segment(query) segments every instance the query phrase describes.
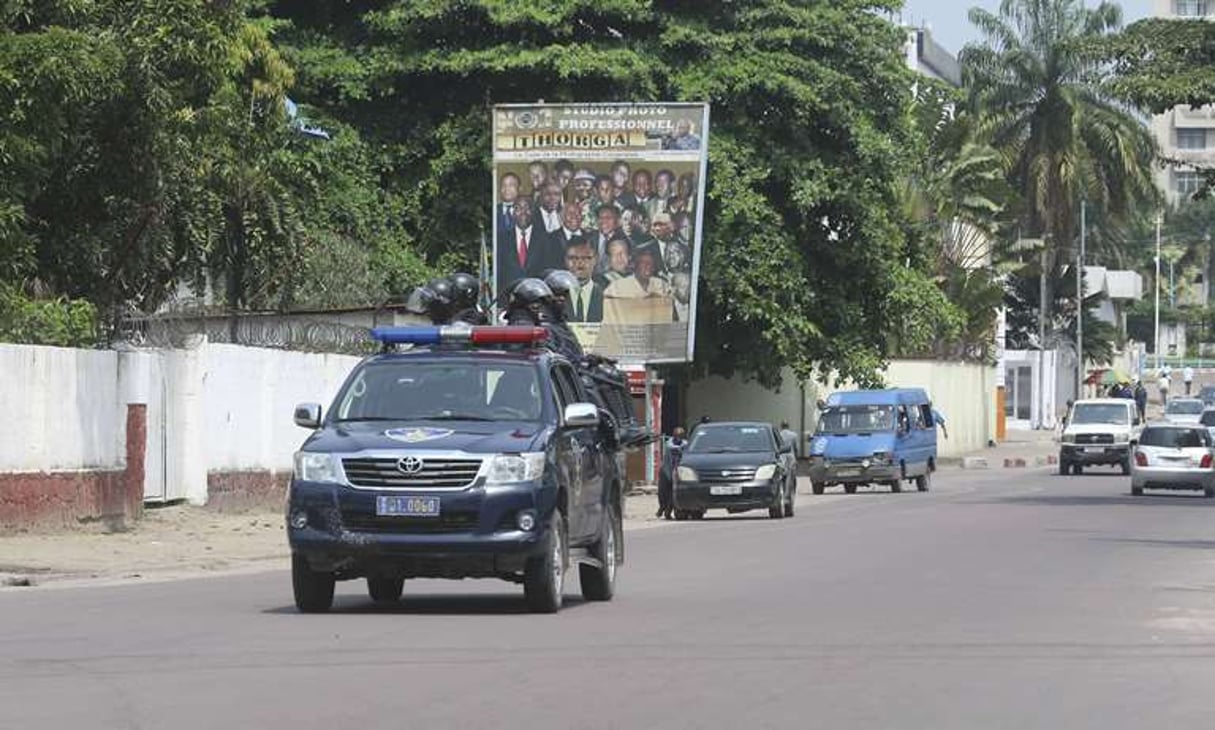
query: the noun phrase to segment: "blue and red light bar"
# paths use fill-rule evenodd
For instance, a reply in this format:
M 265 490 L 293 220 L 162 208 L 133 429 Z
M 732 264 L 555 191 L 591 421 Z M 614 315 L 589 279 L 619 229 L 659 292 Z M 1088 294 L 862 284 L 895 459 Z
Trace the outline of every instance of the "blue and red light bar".
M 371 337 L 385 345 L 427 345 L 450 344 L 492 345 L 538 345 L 548 338 L 549 334 L 545 328 L 521 326 L 478 326 L 468 327 L 446 326 L 420 326 L 416 327 L 379 327 L 371 330 Z

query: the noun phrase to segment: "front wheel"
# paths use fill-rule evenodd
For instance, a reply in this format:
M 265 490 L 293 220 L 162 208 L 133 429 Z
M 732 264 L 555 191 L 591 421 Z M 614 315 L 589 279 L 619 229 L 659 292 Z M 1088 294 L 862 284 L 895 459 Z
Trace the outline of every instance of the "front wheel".
M 888 482 L 892 493 L 901 493 L 902 489 L 902 479 L 895 479 Z
M 323 613 L 329 611 L 332 606 L 336 581 L 332 573 L 312 570 L 305 558 L 298 554 L 292 554 L 292 580 L 295 604 L 301 613 Z
M 584 598 L 589 601 L 610 601 L 614 596 L 618 558 L 618 547 L 623 543 L 623 532 L 616 506 L 610 506 L 597 543 L 590 550 L 600 562 L 600 566 L 585 564 L 579 565 L 579 573 L 581 589 Z
M 537 613 L 555 613 L 560 610 L 563 600 L 565 572 L 568 561 L 568 548 L 565 537 L 564 518 L 559 512 L 554 512 L 550 526 L 547 544 L 542 554 L 528 559 L 524 569 L 524 592 L 526 603 L 531 611 Z
M 857 484 L 844 484 L 844 490 L 846 494 L 855 494 L 857 490 Z
M 812 482 L 812 493 L 815 495 L 820 495 L 824 494 L 825 488 L 825 484 L 818 482 Z
M 916 489 L 920 492 L 928 492 L 931 485 L 931 472 L 926 472 L 926 473 L 915 478 Z

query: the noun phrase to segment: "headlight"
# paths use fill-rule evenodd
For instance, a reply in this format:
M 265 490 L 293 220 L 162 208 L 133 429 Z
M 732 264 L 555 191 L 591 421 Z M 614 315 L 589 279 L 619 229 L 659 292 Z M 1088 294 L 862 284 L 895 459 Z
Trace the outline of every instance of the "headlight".
M 872 462 L 880 464 L 886 464 L 890 462 L 890 453 L 883 451 L 875 451 L 872 456 Z
M 775 464 L 767 464 L 758 468 L 755 475 L 755 479 L 758 481 L 770 480 L 775 474 L 777 468 Z
M 339 473 L 333 456 L 328 453 L 301 452 L 296 453 L 294 458 L 295 478 L 299 480 L 328 483 L 336 483 L 340 481 Z
M 529 452 L 518 454 L 499 454 L 489 459 L 486 475 L 487 484 L 500 484 L 531 481 L 538 479 L 543 473 L 546 455 L 542 452 Z
M 698 481 L 698 477 L 696 473 L 692 468 L 684 466 L 680 466 L 677 471 L 677 478 L 679 481 L 690 482 L 694 482 Z
M 1064 433 L 1061 437 L 1061 443 L 1075 443 L 1076 438 L 1074 434 L 1070 434 Z

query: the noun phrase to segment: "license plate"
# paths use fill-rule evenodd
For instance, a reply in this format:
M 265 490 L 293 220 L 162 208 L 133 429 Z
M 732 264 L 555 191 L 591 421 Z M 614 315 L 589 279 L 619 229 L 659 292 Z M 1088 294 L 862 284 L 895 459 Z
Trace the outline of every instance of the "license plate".
M 842 477 L 849 476 L 857 476 L 860 474 L 861 470 L 857 468 L 846 468 L 842 469 L 838 469 L 835 474 Z
M 710 494 L 714 496 L 736 496 L 742 494 L 742 486 L 710 486 Z
M 393 496 L 377 496 L 376 515 L 381 516 L 436 517 L 440 516 L 440 497 Z
M 1105 452 L 1105 447 L 1098 446 L 1096 447 L 1091 446 L 1084 449 L 1085 453 L 1093 453 L 1100 454 Z

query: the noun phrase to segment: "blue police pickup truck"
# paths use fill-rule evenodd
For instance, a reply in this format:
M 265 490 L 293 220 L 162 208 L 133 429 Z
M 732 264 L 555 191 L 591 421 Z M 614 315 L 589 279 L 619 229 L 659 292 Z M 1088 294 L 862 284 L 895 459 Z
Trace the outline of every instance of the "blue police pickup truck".
M 295 424 L 314 430 L 296 454 L 286 513 L 295 603 L 301 612 L 325 612 L 332 606 L 336 581 L 364 578 L 373 601 L 397 602 L 409 578 L 497 578 L 522 584 L 527 605 L 534 612 L 554 613 L 561 608 L 568 568 L 577 564 L 582 594 L 587 600 L 611 600 L 618 568 L 623 562 L 623 459 L 610 435 L 611 424 L 588 396 L 572 362 L 540 346 L 548 331 L 530 327 L 422 327 L 373 330 L 386 350 L 357 364 L 324 414 L 319 404 L 301 404 L 295 411 Z

